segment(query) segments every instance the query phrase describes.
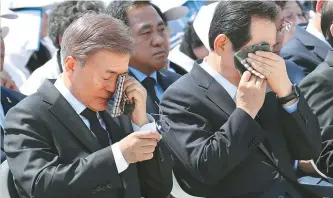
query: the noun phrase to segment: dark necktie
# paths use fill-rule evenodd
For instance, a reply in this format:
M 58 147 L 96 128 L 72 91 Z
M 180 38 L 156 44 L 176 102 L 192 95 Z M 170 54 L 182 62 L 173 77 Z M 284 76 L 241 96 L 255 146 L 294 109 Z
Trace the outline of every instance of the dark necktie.
M 99 142 L 102 147 L 103 148 L 104 148 L 110 145 L 109 140 L 108 132 L 102 127 L 97 117 L 97 113 L 87 108 L 80 114 L 84 117 L 89 120 L 90 125 L 90 129 L 95 135 Z
M 154 78 L 150 77 L 146 77 L 142 82 L 142 84 L 146 89 L 149 95 L 151 96 L 152 100 L 158 104 L 159 104 L 159 100 L 156 94 L 155 88 L 154 88 L 156 84 L 156 80 Z

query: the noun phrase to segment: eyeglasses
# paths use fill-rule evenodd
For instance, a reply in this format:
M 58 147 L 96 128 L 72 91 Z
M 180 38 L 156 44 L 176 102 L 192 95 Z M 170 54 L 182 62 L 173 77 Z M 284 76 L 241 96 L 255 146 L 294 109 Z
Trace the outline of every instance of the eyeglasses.
M 161 134 L 169 132 L 170 128 L 171 128 L 170 125 L 170 118 L 169 120 L 168 116 L 164 115 L 159 104 L 156 102 L 155 102 L 158 107 L 159 111 L 159 114 L 150 113 L 152 114 L 150 115 L 159 116 L 159 118 L 156 122 L 156 127 L 159 133 Z
M 283 24 L 277 31 L 280 33 L 285 33 L 290 31 L 291 29 L 292 24 L 289 22 L 285 20 L 284 19 Z

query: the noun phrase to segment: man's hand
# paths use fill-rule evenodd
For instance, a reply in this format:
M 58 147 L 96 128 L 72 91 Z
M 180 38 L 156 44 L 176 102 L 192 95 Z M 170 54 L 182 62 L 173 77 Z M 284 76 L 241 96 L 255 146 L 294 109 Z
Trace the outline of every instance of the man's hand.
M 285 97 L 285 96 L 289 95 L 292 91 L 292 84 L 288 76 L 284 59 L 277 55 L 271 52 L 269 52 L 257 51 L 256 54 L 251 53 L 250 52 L 248 56 L 249 58 L 247 60 L 256 71 L 262 74 L 266 77 L 268 83 L 273 92 L 275 92 L 279 98 Z
M 157 145 L 157 142 L 161 139 L 161 135 L 159 133 L 152 131 L 140 131 L 138 132 L 134 132 L 130 134 L 119 142 L 120 149 L 125 159 L 129 164 L 138 162 L 152 159 L 153 158 L 153 154 Z
M 19 90 L 16 85 L 14 81 L 11 79 L 9 75 L 3 72 L 0 72 L 0 85 L 6 87 L 6 88 L 11 89 L 15 91 L 19 92 Z
M 253 75 L 248 71 L 247 71 L 243 73 L 243 74 L 238 87 L 236 103 L 237 107 L 242 109 L 246 112 L 253 118 L 255 118 L 255 117 L 262 106 L 264 102 L 266 91 L 266 81 L 257 77 Z
M 147 93 L 145 88 L 134 78 L 130 76 L 127 76 L 124 83 L 124 88 L 126 96 L 129 98 L 131 104 L 134 104 L 134 109 L 131 115 L 130 115 L 132 122 L 140 127 L 148 123 L 148 121 L 146 113 L 146 105 Z

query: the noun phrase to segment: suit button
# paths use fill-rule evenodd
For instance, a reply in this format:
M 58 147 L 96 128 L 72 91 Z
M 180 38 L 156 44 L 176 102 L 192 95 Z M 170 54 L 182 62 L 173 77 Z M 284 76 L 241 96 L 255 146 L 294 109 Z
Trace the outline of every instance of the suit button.
M 103 190 L 101 189 L 103 188 L 99 187 L 97 188 L 97 192 L 99 192 Z
M 277 198 L 286 198 L 282 195 L 278 195 L 280 196 L 277 196 Z
M 103 186 L 102 189 L 102 191 L 106 191 L 107 190 L 107 186 Z
M 112 184 L 107 184 L 107 188 L 112 188 Z

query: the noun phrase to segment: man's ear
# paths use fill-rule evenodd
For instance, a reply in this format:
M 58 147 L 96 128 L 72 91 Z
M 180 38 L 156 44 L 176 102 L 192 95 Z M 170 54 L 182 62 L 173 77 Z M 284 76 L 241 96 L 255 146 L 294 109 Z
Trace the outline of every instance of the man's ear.
M 225 50 L 226 45 L 229 39 L 228 38 L 225 34 L 221 34 L 217 36 L 214 42 L 214 52 L 220 56 L 222 55 L 222 54 Z
M 64 66 L 66 72 L 72 73 L 75 69 L 75 65 L 77 64 L 77 60 L 73 57 L 71 56 L 67 56 L 69 57 L 66 57 L 64 62 L 65 66 L 65 68 Z
M 322 9 L 324 4 L 324 1 L 322 0 L 317 0 L 316 8 L 316 12 L 321 14 Z

